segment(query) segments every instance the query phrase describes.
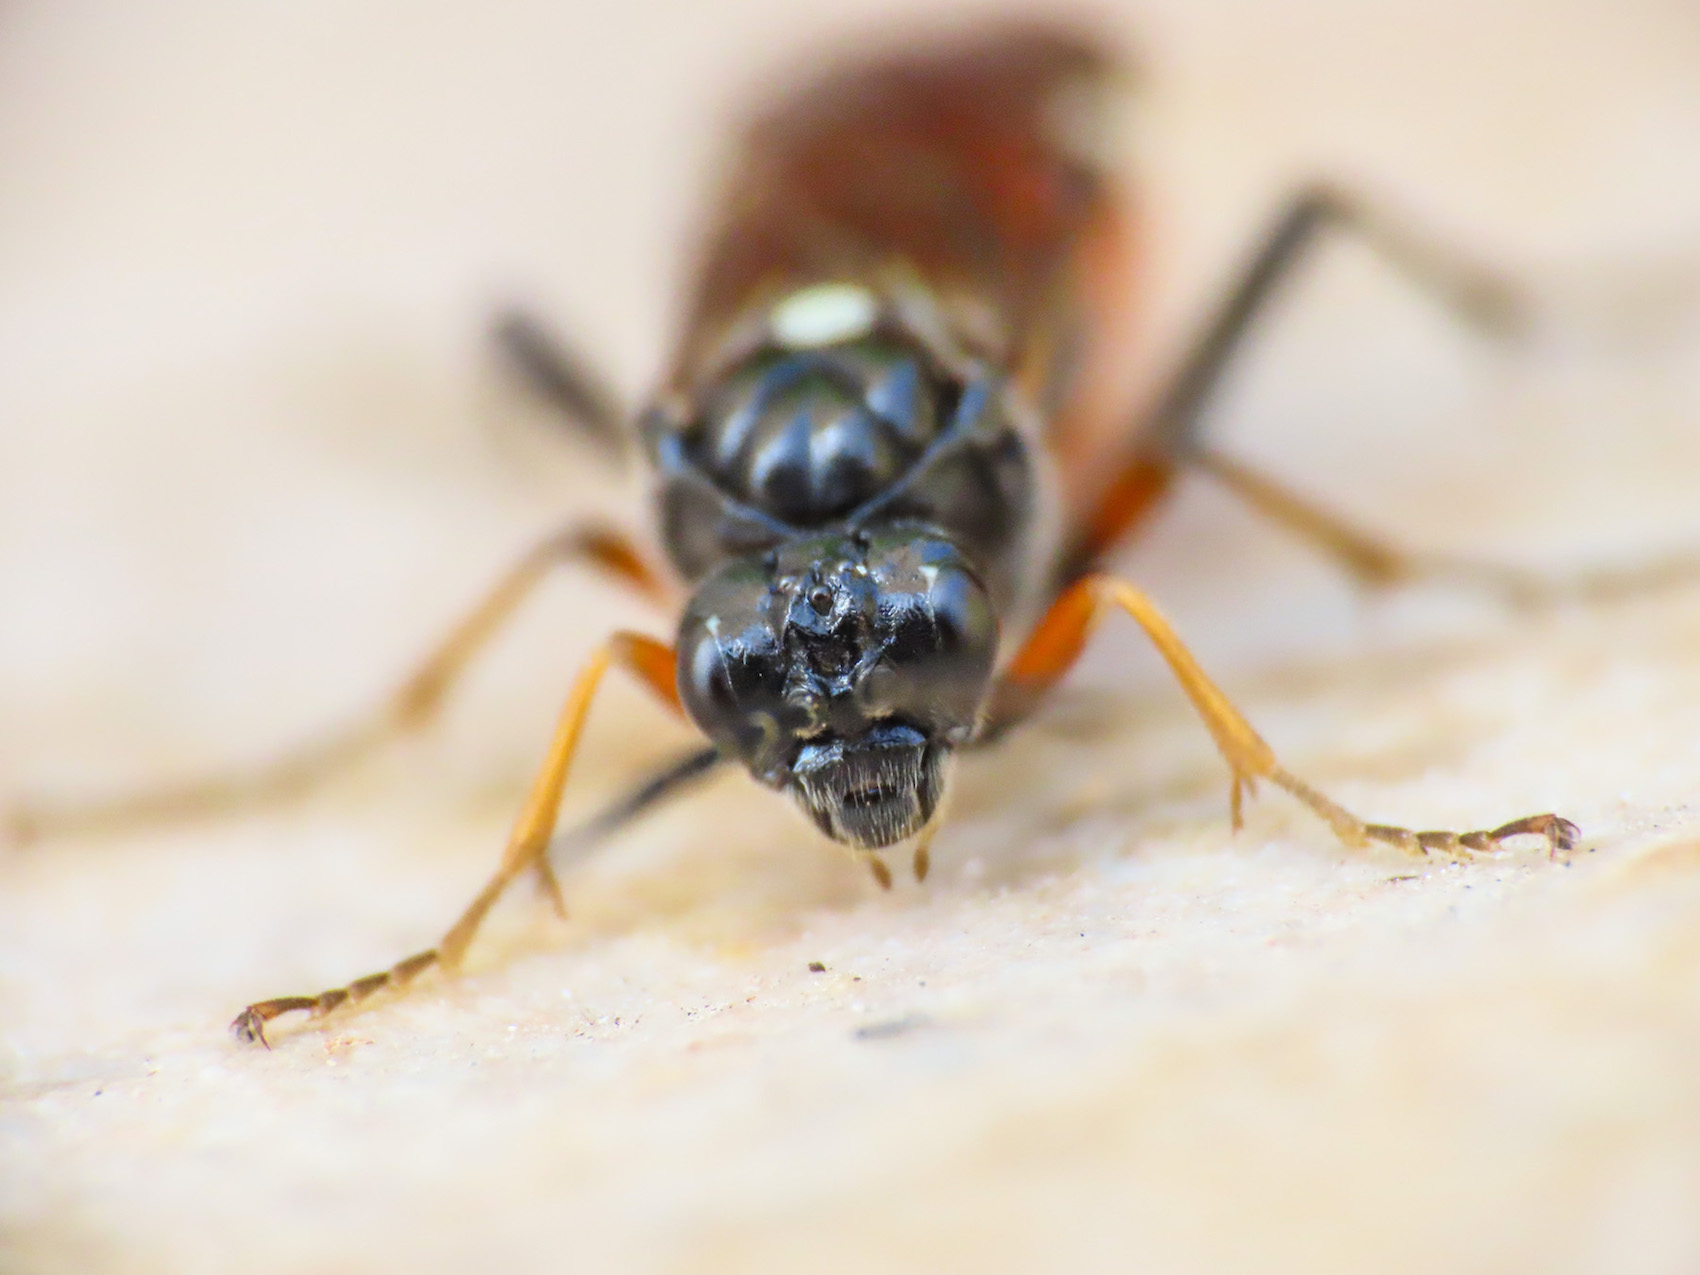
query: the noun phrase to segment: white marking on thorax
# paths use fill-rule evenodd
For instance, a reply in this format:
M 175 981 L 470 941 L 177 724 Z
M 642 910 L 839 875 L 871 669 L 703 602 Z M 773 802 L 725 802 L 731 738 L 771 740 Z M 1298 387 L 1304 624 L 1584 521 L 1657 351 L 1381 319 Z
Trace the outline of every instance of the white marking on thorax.
M 1070 158 L 1098 170 L 1114 172 L 1126 167 L 1132 138 L 1133 86 L 1125 74 L 1090 74 L 1067 80 L 1057 87 L 1043 106 L 1043 125 L 1048 139 Z
M 874 294 L 862 285 L 845 282 L 830 282 L 808 286 L 776 302 L 769 314 L 769 326 L 775 340 L 789 349 L 811 349 L 864 337 L 872 330 L 878 317 L 879 306 Z

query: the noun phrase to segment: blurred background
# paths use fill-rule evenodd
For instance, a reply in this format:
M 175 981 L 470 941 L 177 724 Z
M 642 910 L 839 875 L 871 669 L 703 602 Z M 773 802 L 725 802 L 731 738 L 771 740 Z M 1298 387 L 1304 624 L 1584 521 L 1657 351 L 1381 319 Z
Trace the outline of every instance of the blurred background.
M 978 22 L 1001 6 L 868 0 L 815 8 L 766 0 L 239 5 L 0 0 L 0 795 L 101 793 L 266 755 L 370 702 L 532 537 L 585 510 L 642 528 L 641 480 L 611 480 L 501 373 L 486 341 L 493 308 L 519 300 L 574 334 L 636 403 L 665 358 L 703 204 L 732 125 L 749 104 L 871 32 Z M 1129 376 L 1149 391 L 1289 193 L 1318 175 L 1354 186 L 1528 287 L 1535 331 L 1508 347 L 1463 333 L 1360 248 L 1330 247 L 1289 295 L 1222 400 L 1216 432 L 1230 447 L 1404 542 L 1562 569 L 1700 543 L 1700 10 L 1683 0 L 1141 0 L 1070 7 L 1126 47 L 1140 69 L 1126 157 L 1148 228 L 1145 313 Z M 140 1253 L 131 1269 L 217 1269 L 218 1247 L 304 1183 L 351 1182 L 414 1134 L 338 1142 L 336 1167 L 282 1158 L 252 1193 L 187 1203 L 221 1174 L 203 1131 L 284 1109 L 277 1069 L 197 1104 L 184 1088 L 172 1121 L 109 1127 L 64 1105 L 178 1055 L 188 1077 L 244 1068 L 215 1037 L 241 999 L 359 973 L 418 945 L 484 871 L 577 661 L 610 626 L 672 627 L 595 582 L 562 579 L 455 698 L 443 729 L 361 770 L 329 805 L 194 830 L 60 843 L 0 863 L 0 1094 L 29 1109 L 4 1136 L 15 1254 L 44 1270 Z M 1226 679 L 1406 646 L 1433 632 L 1515 634 L 1504 617 L 1403 598 L 1366 610 L 1332 572 L 1208 489 L 1190 486 L 1125 563 Z M 747 914 L 693 923 L 728 944 L 803 906 L 862 907 L 797 825 L 747 789 L 708 807 L 770 852 L 797 841 L 823 866 L 789 869 Z M 686 735 L 616 691 L 570 801 L 591 801 Z M 631 1208 L 586 1221 L 612 1263 L 654 1218 L 687 1226 L 689 1185 L 630 1169 Z M 1595 1269 L 1682 1270 L 1681 1173 L 1653 1167 L 1647 1216 L 1669 1229 L 1671 1265 L 1618 1263 L 1639 1202 L 1600 1228 Z M 466 1001 L 444 1009 L 419 1084 L 514 1019 Z M 99 1156 L 125 1136 L 126 1172 L 146 1177 L 179 1137 L 211 1158 L 163 1175 L 145 1218 Z M 823 1216 L 846 1227 L 905 1131 L 855 1138 L 839 1127 L 851 1163 L 871 1166 Z M 1160 675 L 1129 636 L 1106 637 L 1081 685 L 1154 686 Z M 1637 796 L 1607 777 L 1575 803 L 1669 810 L 1689 788 L 1677 759 Z M 397 1193 L 324 1231 L 363 1270 L 361 1237 L 412 1216 L 420 1197 Z M 1357 1249 L 1267 1249 L 1293 1269 L 1399 1267 L 1367 1234 Z M 1368 1162 L 1392 1165 L 1405 1127 L 1376 1107 Z M 903 910 L 854 914 L 872 937 L 944 920 Z M 778 1252 L 738 1242 L 693 1259 L 753 1270 Z M 1538 1252 L 1529 1195 L 1501 1266 Z M 956 1111 L 963 1163 L 995 1123 Z M 348 1110 L 383 1108 L 401 1060 Z M 451 1182 L 470 1142 L 431 1144 Z M 433 1258 L 480 1252 L 476 1222 Z M 589 912 L 629 923 L 638 905 L 591 902 Z M 325 1257 L 312 1230 L 289 1254 Z M 684 1269 L 658 1240 L 654 1269 Z M 1693 1091 L 1660 1090 L 1691 1117 Z M 1468 1254 L 1416 1244 L 1405 1257 Z M 1196 817 L 1219 820 L 1215 787 Z

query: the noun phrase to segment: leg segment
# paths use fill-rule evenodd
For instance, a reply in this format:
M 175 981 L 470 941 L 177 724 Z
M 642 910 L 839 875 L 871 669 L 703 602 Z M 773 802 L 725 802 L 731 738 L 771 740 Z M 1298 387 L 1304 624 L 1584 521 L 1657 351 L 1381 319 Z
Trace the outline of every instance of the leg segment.
M 670 765 L 658 771 L 619 800 L 604 808 L 602 812 L 578 827 L 556 836 L 548 850 L 548 859 L 573 859 L 594 849 L 597 844 L 628 824 L 652 807 L 685 790 L 707 777 L 728 760 L 717 748 L 710 746 L 683 756 Z
M 1572 823 L 1550 813 L 1516 820 L 1487 832 L 1421 832 L 1364 822 L 1283 768 L 1270 747 L 1207 676 L 1152 602 L 1132 585 L 1105 575 L 1084 577 L 1062 593 L 1008 669 L 1004 682 L 1017 699 L 1040 694 L 1073 666 L 1106 606 L 1119 607 L 1137 622 L 1169 666 L 1211 734 L 1231 773 L 1230 805 L 1234 829 L 1241 827 L 1242 796 L 1254 793 L 1257 780 L 1267 780 L 1289 792 L 1332 828 L 1342 841 L 1355 849 L 1375 840 L 1415 854 L 1439 853 L 1463 857 L 1475 852 L 1495 850 L 1507 839 L 1528 833 L 1546 838 L 1551 853 L 1570 848 L 1579 832 Z
M 20 840 L 53 832 L 125 828 L 225 813 L 302 793 L 399 736 L 419 730 L 434 719 L 451 687 L 553 569 L 568 562 L 588 562 L 650 597 L 664 597 L 662 581 L 623 537 L 607 528 L 588 528 L 555 535 L 534 546 L 497 584 L 474 609 L 455 626 L 393 694 L 373 712 L 321 740 L 248 771 L 214 776 L 151 792 L 81 804 L 23 806 L 9 819 Z
M 1482 590 L 1516 607 L 1527 608 L 1555 601 L 1573 588 L 1513 567 L 1438 554 L 1420 554 L 1402 550 L 1309 501 L 1262 472 L 1218 452 L 1203 447 L 1186 457 L 1187 463 L 1212 478 L 1252 507 L 1329 557 L 1360 585 L 1377 588 L 1429 583 Z
M 1564 575 L 1549 575 L 1496 563 L 1443 554 L 1408 552 L 1316 505 L 1268 475 L 1222 453 L 1203 447 L 1184 457 L 1184 462 L 1215 480 L 1254 509 L 1328 556 L 1359 585 L 1374 589 L 1426 584 L 1477 591 L 1519 610 L 1532 610 L 1568 602 L 1605 602 L 1700 580 L 1700 553 L 1674 553 L 1635 567 L 1599 569 Z M 1147 463 L 1131 467 L 1119 489 L 1124 503 L 1105 502 L 1106 517 L 1126 519 L 1126 526 L 1144 510 L 1140 500 L 1153 500 L 1162 491 L 1151 475 L 1165 480 L 1168 472 Z
M 670 647 L 639 634 L 619 633 L 597 650 L 579 675 L 565 703 L 544 762 L 510 835 L 498 870 L 436 946 L 407 958 L 387 970 L 312 996 L 289 996 L 248 1005 L 232 1024 L 232 1033 L 245 1042 L 266 1043 L 264 1025 L 281 1014 L 304 1009 L 316 1017 L 385 989 L 399 989 L 433 966 L 454 972 L 486 916 L 511 882 L 526 871 L 539 872 L 554 896 L 557 910 L 565 914 L 552 873 L 543 869 L 567 776 L 592 702 L 605 673 L 615 663 L 629 671 L 676 712 L 679 708 Z
M 1374 248 L 1394 266 L 1471 325 L 1493 330 L 1509 330 L 1519 318 L 1515 291 L 1490 271 L 1416 234 L 1384 214 L 1333 188 L 1319 186 L 1302 193 L 1279 219 L 1174 376 L 1165 394 L 1135 434 L 1136 444 L 1066 558 L 1065 580 L 1082 574 L 1114 547 L 1164 491 L 1178 465 L 1196 463 L 1207 469 L 1223 464 L 1201 443 L 1201 423 L 1208 404 L 1255 322 L 1326 230 L 1348 230 Z M 1307 509 L 1302 517 L 1290 517 L 1297 500 L 1290 498 L 1284 508 L 1253 500 L 1253 505 L 1304 534 L 1319 518 L 1342 530 L 1338 519 Z M 1362 557 L 1342 553 L 1339 535 L 1311 539 L 1352 568 Z M 1369 545 L 1372 538 L 1353 532 L 1353 539 Z M 1391 552 L 1377 545 L 1381 557 Z
M 1172 456 L 1183 457 L 1197 448 L 1200 417 L 1252 325 L 1326 230 L 1348 230 L 1384 257 L 1395 268 L 1465 322 L 1488 331 L 1510 331 L 1521 320 L 1519 298 L 1514 288 L 1492 271 L 1415 232 L 1383 212 L 1337 189 L 1316 185 L 1303 193 L 1285 210 L 1179 370 L 1153 415 L 1152 432 L 1160 451 Z
M 607 383 L 580 354 L 554 334 L 536 317 L 517 308 L 498 315 L 492 333 L 496 344 L 537 395 L 554 406 L 598 446 L 607 458 L 619 464 L 625 460 L 629 445 L 626 413 Z

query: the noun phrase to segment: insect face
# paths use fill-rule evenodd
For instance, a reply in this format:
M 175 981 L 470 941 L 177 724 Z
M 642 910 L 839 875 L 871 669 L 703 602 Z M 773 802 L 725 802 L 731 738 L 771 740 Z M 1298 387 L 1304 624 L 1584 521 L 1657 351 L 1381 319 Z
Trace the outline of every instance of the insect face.
M 950 753 L 974 733 L 996 656 L 998 626 L 985 587 L 956 546 L 933 530 L 898 525 L 849 535 L 838 533 L 789 542 L 765 557 L 736 560 L 705 580 L 683 617 L 678 644 L 678 686 L 689 715 L 724 751 L 740 758 L 758 780 L 791 793 L 825 833 L 837 840 L 868 849 L 891 845 L 922 830 L 939 803 Z

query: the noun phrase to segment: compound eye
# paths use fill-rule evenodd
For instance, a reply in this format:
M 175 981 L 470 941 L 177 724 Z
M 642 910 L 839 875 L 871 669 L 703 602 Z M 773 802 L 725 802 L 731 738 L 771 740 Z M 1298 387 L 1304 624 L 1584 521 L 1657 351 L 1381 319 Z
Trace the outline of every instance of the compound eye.
M 877 540 L 869 552 L 869 566 L 880 586 L 881 661 L 863 679 L 862 696 L 871 714 L 913 721 L 947 739 L 972 728 L 990 679 L 998 644 L 998 626 L 987 590 L 953 544 L 945 540 L 911 536 Z
M 778 640 L 766 618 L 767 578 L 759 564 L 738 563 L 707 580 L 685 611 L 677 639 L 679 692 L 688 714 L 711 739 L 738 755 L 759 772 L 771 767 L 782 721 L 793 715 L 785 703 L 784 663 Z
M 730 719 L 738 712 L 738 697 L 731 683 L 731 673 L 717 640 L 708 633 L 699 631 L 689 643 L 682 642 L 679 647 L 679 681 L 684 700 L 693 717 L 711 734 L 710 725 Z

